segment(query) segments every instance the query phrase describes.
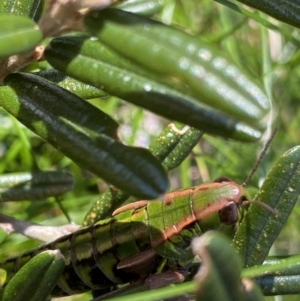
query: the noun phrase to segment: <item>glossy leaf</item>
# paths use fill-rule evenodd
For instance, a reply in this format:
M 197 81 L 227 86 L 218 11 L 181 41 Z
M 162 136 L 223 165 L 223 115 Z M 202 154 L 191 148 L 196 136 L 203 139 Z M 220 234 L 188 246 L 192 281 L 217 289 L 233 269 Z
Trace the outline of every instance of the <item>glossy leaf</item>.
M 250 266 L 260 264 L 264 261 L 274 241 L 277 237 L 290 214 L 300 193 L 299 179 L 300 171 L 300 147 L 296 146 L 288 151 L 279 158 L 265 180 L 255 199 L 264 202 L 279 212 L 279 216 L 263 207 L 256 204 L 251 205 L 245 217 L 239 227 L 234 238 L 234 245 L 242 257 L 246 266 Z
M 12 55 L 27 52 L 34 49 L 34 48 L 42 39 L 42 32 L 38 28 L 36 24 L 31 20 L 27 18 L 18 16 L 0 15 L 0 45 L 1 43 L 0 52 L 0 59 L 4 59 Z
M 155 75 L 151 72 L 140 68 L 138 64 L 132 63 L 116 53 L 103 44 L 93 40 L 84 40 L 81 38 L 59 38 L 53 40 L 47 48 L 45 52 L 45 57 L 52 66 L 70 76 L 88 84 L 92 85 L 120 98 L 152 111 L 157 114 L 192 126 L 200 130 L 213 134 L 244 141 L 253 141 L 260 138 L 261 133 L 257 130 L 198 101 L 194 98 L 180 91 L 186 90 L 181 83 L 177 84 L 169 78 L 163 76 L 158 79 L 154 79 Z M 173 87 L 168 86 L 173 82 Z M 89 69 L 89 73 L 84 71 Z
M 109 188 L 99 196 L 85 216 L 82 225 L 85 226 L 89 226 L 100 220 L 110 217 L 113 211 L 115 210 L 123 204 L 130 199 L 130 195 L 122 190 L 117 190 L 113 188 Z M 133 199 L 136 200 L 136 198 Z
M 36 76 L 27 74 L 11 74 L 4 81 L 11 87 L 0 87 L 0 102 L 5 109 L 34 132 L 83 167 L 88 169 L 100 177 L 119 188 L 139 198 L 152 199 L 165 192 L 168 186 L 168 181 L 164 169 L 148 150 L 126 146 L 115 140 L 117 125 L 110 117 L 75 95 Z
M 281 276 L 296 275 L 300 274 L 300 255 L 276 256 L 268 256 L 262 265 L 258 265 L 247 268 L 243 270 L 242 275 L 244 277 L 248 277 L 257 278 L 261 276 L 270 275 L 279 275 Z
M 256 277 L 256 283 L 261 287 L 262 291 L 266 296 L 275 295 L 298 294 L 300 293 L 300 255 L 295 256 L 275 257 L 268 257 L 262 266 L 265 270 L 261 277 Z
M 55 196 L 63 194 L 73 189 L 74 187 L 74 181 L 72 176 L 66 173 L 52 171 L 54 172 L 26 173 L 20 173 L 8 174 L 0 176 L 0 200 L 3 202 L 11 201 L 28 200 L 35 200 L 44 199 L 50 196 Z
M 91 12 L 85 19 L 85 23 L 91 33 L 97 36 L 100 40 L 119 53 L 142 66 L 158 74 L 175 78 L 180 82 L 184 82 L 189 87 L 187 94 L 196 98 L 199 103 L 206 103 L 209 107 L 219 110 L 240 121 L 244 121 L 256 128 L 264 127 L 260 122 L 269 110 L 270 104 L 266 95 L 250 76 L 210 45 L 204 43 L 197 39 L 169 26 L 134 14 L 114 9 L 108 9 L 103 11 Z
M 29 102 L 28 106 L 31 102 L 42 107 L 58 117 L 61 116 L 61 118 L 84 128 L 90 135 L 95 136 L 104 134 L 117 140 L 117 130 L 118 126 L 117 122 L 108 115 L 101 111 L 82 99 L 67 91 L 33 74 L 25 73 L 14 73 L 5 78 L 4 83 L 6 84 L 15 90 L 20 98 L 24 98 Z M 14 110 L 21 109 L 19 106 L 15 105 Z
M 46 300 L 57 282 L 65 266 L 65 260 L 59 250 L 53 251 L 46 251 L 37 255 L 21 268 L 18 273 L 14 276 L 8 284 L 0 293 L 0 301 L 22 301 L 26 300 L 35 301 L 42 301 Z
M 300 255 L 293 255 L 291 256 L 268 256 L 262 265 L 254 266 L 244 269 L 242 273 L 242 277 L 248 277 L 255 278 L 256 283 L 260 286 L 262 291 L 265 296 L 277 295 L 300 294 L 299 280 L 300 270 Z
M 169 133 L 166 133 L 166 137 L 165 142 L 170 141 L 177 144 L 173 148 L 166 156 L 162 162 L 162 164 L 167 170 L 171 170 L 180 165 L 186 157 L 190 154 L 192 150 L 202 137 L 203 133 L 199 130 L 192 128 L 187 129 L 189 130 L 184 131 L 180 136 L 180 138 L 177 143 L 171 139 L 170 135 L 179 133 L 169 128 Z M 155 139 L 151 145 L 150 145 L 149 149 L 152 151 L 154 148 Z
M 292 294 L 299 295 L 300 291 L 300 275 L 282 276 L 272 275 L 274 276 L 264 276 L 256 279 L 257 284 L 260 286 L 262 291 L 265 296 L 286 295 L 290 295 Z

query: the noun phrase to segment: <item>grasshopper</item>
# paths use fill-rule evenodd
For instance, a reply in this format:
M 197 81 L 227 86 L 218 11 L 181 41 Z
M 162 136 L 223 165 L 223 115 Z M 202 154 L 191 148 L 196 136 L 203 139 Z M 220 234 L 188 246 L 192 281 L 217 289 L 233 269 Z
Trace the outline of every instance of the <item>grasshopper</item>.
M 1 263 L 0 268 L 8 272 L 4 287 L 16 272 L 32 258 L 43 251 L 60 249 L 65 258 L 66 266 L 51 294 L 52 297 L 57 297 L 76 294 L 92 290 L 99 290 L 103 293 L 113 290 L 119 285 L 134 282 L 142 278 L 148 288 L 163 286 L 171 283 L 183 281 L 186 275 L 186 268 L 193 259 L 190 243 L 192 238 L 199 236 L 204 232 L 212 228 L 206 219 L 214 219 L 214 229 L 223 224 L 233 226 L 239 221 L 239 208 L 250 203 L 245 186 L 252 176 L 267 150 L 274 133 L 263 151 L 250 175 L 242 185 L 236 183 L 225 177 L 219 178 L 212 183 L 205 183 L 196 187 L 173 192 L 166 194 L 163 201 L 139 201 L 125 205 L 114 212 L 111 218 L 103 220 L 30 251 Z M 160 266 L 163 266 L 163 273 L 153 275 Z
M 112 218 L 100 221 L 89 227 L 83 228 L 69 235 L 60 238 L 31 251 L 26 252 L 19 257 L 11 258 L 0 265 L 8 273 L 7 281 L 28 261 L 37 254 L 44 251 L 59 249 L 65 257 L 66 267 L 51 295 L 60 296 L 77 294 L 85 291 L 114 288 L 116 285 L 135 281 L 143 275 L 147 276 L 154 272 L 161 263 L 167 259 L 166 269 L 183 269 L 193 258 L 189 243 L 192 237 L 200 236 L 206 229 L 202 229 L 201 222 L 212 215 L 217 214 L 221 223 L 233 225 L 238 221 L 238 207 L 245 201 L 245 187 L 223 178 L 213 183 L 202 184 L 196 187 L 170 193 L 165 196 L 165 201 L 139 201 L 120 208 L 114 212 Z M 147 285 L 151 287 L 151 281 L 159 282 L 157 278 L 147 280 Z M 158 274 L 159 278 L 163 279 L 163 274 Z

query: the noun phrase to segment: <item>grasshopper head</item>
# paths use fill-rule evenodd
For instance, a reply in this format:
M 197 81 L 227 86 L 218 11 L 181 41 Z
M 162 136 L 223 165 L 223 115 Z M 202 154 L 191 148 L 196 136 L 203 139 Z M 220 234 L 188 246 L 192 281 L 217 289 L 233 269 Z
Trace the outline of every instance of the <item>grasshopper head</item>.
M 231 195 L 229 195 L 225 198 L 225 202 L 221 209 L 218 211 L 220 222 L 226 225 L 233 225 L 237 223 L 239 221 L 240 217 L 240 208 L 242 203 L 248 199 L 247 196 L 247 192 L 243 186 L 236 183 L 230 180 L 229 178 L 225 177 L 221 177 L 216 179 L 214 182 L 217 183 L 222 183 L 227 186 L 229 187 L 229 191 L 231 191 Z
M 230 225 L 234 225 L 239 219 L 239 210 L 241 202 L 245 199 L 245 188 L 227 178 L 222 177 L 217 179 L 214 183 L 208 183 L 200 185 L 194 189 L 192 198 L 193 202 L 193 212 L 201 228 L 206 229 L 210 229 L 212 224 L 217 226 L 221 224 Z

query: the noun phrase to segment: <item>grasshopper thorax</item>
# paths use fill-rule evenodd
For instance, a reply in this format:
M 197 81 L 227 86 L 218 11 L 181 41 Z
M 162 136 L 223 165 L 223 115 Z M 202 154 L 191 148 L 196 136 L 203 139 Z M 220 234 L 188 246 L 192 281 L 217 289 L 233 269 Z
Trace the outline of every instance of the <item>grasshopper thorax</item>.
M 219 221 L 224 224 L 233 225 L 238 221 L 239 217 L 239 208 L 241 203 L 245 198 L 246 191 L 244 187 L 234 182 L 227 178 L 223 177 L 219 178 L 212 183 L 206 183 L 198 186 L 193 190 L 193 194 L 192 198 L 194 215 L 197 220 L 202 222 L 204 220 L 208 217 L 212 216 L 217 213 L 219 214 Z
M 218 211 L 220 222 L 227 225 L 232 225 L 238 222 L 239 218 L 239 210 L 242 203 L 247 200 L 245 188 L 243 186 L 236 183 L 226 177 L 219 177 L 213 182 L 217 183 L 221 183 L 225 185 L 228 185 L 231 192 L 231 196 L 230 194 L 226 199 L 226 202 L 222 208 Z

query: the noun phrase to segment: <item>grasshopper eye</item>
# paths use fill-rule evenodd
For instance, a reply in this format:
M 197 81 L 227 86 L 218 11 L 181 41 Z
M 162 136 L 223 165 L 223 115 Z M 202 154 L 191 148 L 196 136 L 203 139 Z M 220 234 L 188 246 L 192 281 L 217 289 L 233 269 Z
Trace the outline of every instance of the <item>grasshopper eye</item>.
M 239 215 L 238 211 L 238 207 L 236 203 L 232 201 L 233 202 L 230 202 L 225 206 L 218 212 L 219 216 L 221 222 L 227 225 L 231 225 L 235 224 L 238 220 Z

